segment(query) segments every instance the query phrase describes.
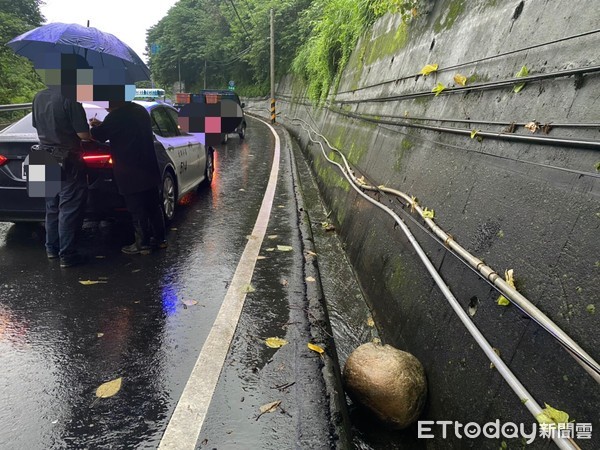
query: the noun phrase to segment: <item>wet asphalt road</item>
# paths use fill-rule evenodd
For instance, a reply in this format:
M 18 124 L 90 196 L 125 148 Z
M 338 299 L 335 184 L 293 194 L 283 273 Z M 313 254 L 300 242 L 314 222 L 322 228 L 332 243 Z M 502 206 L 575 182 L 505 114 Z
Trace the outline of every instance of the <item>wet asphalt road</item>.
M 123 224 L 86 224 L 83 237 L 83 251 L 91 256 L 91 262 L 84 266 L 62 270 L 56 262 L 46 260 L 41 227 L 0 224 L 0 449 L 81 448 L 156 448 L 218 311 L 256 218 L 267 182 L 272 160 L 274 139 L 265 126 L 251 119 L 245 142 L 231 136 L 227 145 L 219 148 L 215 156 L 216 171 L 212 186 L 200 189 L 181 204 L 168 234 L 169 248 L 148 256 L 128 256 L 120 253 L 121 245 L 129 243 L 131 236 Z M 118 395 L 96 401 L 95 390 L 103 383 L 123 376 L 123 385 Z M 81 285 L 80 280 L 101 281 L 93 285 Z

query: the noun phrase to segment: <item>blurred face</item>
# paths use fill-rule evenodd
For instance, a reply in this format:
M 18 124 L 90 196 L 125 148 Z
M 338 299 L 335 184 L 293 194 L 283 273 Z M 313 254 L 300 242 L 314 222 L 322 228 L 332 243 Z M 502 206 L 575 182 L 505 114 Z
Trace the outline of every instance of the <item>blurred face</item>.
M 125 83 L 124 72 L 118 73 L 104 69 L 90 69 L 82 56 L 73 54 L 62 54 L 60 55 L 49 55 L 46 61 L 36 71 L 42 80 L 49 88 L 60 91 L 63 96 L 79 102 L 91 102 L 107 108 L 110 101 L 131 101 L 135 96 L 135 85 Z

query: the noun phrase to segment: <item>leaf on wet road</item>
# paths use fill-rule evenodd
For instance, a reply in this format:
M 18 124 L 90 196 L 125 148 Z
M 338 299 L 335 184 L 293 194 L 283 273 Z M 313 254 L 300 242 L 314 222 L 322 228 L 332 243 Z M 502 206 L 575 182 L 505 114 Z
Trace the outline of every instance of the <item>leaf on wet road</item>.
M 308 251 L 305 253 L 309 256 L 317 257 L 316 256 L 318 255 L 314 252 L 312 251 Z
M 276 235 L 270 235 L 269 234 L 268 239 L 274 240 L 272 239 L 277 239 L 278 237 L 278 235 L 274 234 Z
M 308 277 L 306 277 L 306 281 L 309 282 L 314 282 L 316 281 L 314 277 L 310 276 Z
M 97 388 L 96 393 L 96 397 L 101 398 L 108 398 L 113 396 L 118 393 L 121 388 L 122 384 L 122 377 L 121 377 L 105 383 L 104 383 Z
M 274 411 L 278 408 L 282 401 L 278 400 L 261 406 L 260 409 L 261 414 L 269 413 Z
M 471 131 L 470 135 L 471 139 L 474 139 L 476 137 L 480 130 L 477 130 L 475 129 Z
M 183 300 L 181 301 L 184 305 L 189 306 L 193 306 L 198 304 L 198 301 L 194 300 Z
M 322 354 L 324 353 L 324 349 L 318 345 L 310 343 L 308 343 L 307 346 L 310 350 L 314 351 L 320 354 Z
M 280 348 L 288 343 L 289 342 L 284 339 L 276 337 L 270 337 L 265 340 L 265 344 L 270 348 L 274 348 L 275 349 Z
M 107 281 L 103 280 L 79 280 L 79 283 L 85 286 L 92 285 L 100 284 L 103 283 L 107 283 Z
M 275 250 L 275 248 L 268 248 L 266 249 L 265 250 L 265 251 L 270 252 L 276 251 Z
M 281 279 L 280 282 L 281 285 L 285 287 L 288 286 L 289 283 L 288 280 L 284 279 Z
M 243 286 L 242 291 L 242 292 L 247 293 L 251 293 L 255 292 L 255 289 L 251 284 L 247 284 Z
M 284 245 L 277 245 L 277 250 L 283 252 L 288 252 L 293 250 L 293 247 Z
M 102 338 L 104 335 L 104 333 L 99 333 L 101 332 L 97 333 L 97 337 L 100 338 Z
M 467 78 L 464 76 L 460 74 L 456 74 L 454 77 L 454 81 L 458 84 L 462 86 L 465 86 L 467 82 Z
M 178 229 L 179 228 L 174 228 L 176 227 L 169 229 L 172 231 L 177 231 Z
M 439 64 L 427 64 L 421 69 L 420 74 L 426 76 L 437 71 L 439 66 L 437 65 Z
M 372 317 L 369 316 L 367 319 L 366 324 L 367 322 L 367 326 L 372 327 L 374 327 L 375 323 Z
M 258 257 L 257 255 L 257 260 L 263 260 L 267 258 L 265 256 L 259 255 Z

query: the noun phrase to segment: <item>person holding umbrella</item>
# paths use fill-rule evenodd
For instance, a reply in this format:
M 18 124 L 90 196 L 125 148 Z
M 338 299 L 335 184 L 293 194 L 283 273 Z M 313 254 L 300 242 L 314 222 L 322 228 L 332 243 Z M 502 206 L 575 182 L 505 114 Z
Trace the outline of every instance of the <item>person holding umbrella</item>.
M 48 88 L 39 92 L 33 99 L 33 108 L 32 121 L 40 142 L 39 150 L 50 152 L 62 165 L 61 187 L 57 194 L 46 198 L 46 214 L 45 221 L 47 258 L 52 259 L 60 258 L 60 266 L 64 268 L 82 264 L 85 260 L 77 250 L 77 238 L 82 226 L 87 196 L 87 182 L 83 164 L 79 156 L 80 140 L 91 140 L 85 112 L 81 104 L 63 95 L 59 90 Z M 70 55 L 63 55 L 63 59 L 69 59 Z

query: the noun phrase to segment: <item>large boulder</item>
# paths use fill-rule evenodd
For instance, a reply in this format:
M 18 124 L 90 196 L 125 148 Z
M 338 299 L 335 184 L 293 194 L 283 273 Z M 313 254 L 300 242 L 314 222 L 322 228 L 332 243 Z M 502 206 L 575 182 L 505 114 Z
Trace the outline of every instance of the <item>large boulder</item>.
M 374 343 L 366 343 L 354 350 L 347 360 L 343 372 L 343 377 L 346 390 L 352 399 L 370 410 L 382 421 L 392 427 L 398 429 L 406 428 L 416 421 L 421 413 L 425 404 L 427 393 L 427 383 L 424 369 L 419 360 L 411 354 L 387 345 L 382 346 Z

